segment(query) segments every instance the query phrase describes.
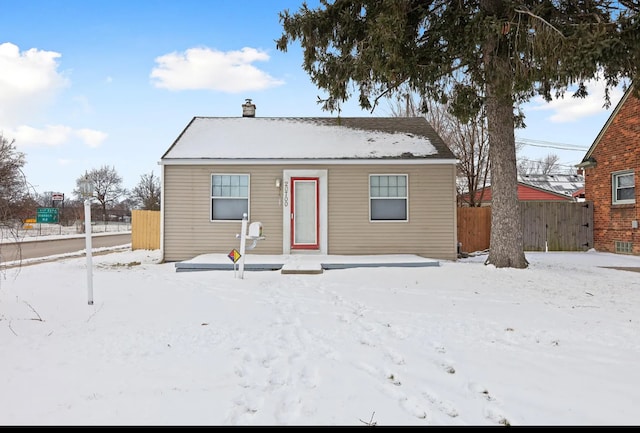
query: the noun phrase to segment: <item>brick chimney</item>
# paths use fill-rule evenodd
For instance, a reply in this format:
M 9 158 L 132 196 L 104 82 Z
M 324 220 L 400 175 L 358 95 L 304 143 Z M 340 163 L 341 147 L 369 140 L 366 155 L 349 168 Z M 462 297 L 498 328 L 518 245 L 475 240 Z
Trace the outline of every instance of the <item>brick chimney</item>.
M 246 101 L 242 106 L 243 112 L 242 116 L 245 117 L 255 117 L 255 112 L 256 108 L 255 104 L 253 104 L 251 99 L 247 99 L 244 101 Z

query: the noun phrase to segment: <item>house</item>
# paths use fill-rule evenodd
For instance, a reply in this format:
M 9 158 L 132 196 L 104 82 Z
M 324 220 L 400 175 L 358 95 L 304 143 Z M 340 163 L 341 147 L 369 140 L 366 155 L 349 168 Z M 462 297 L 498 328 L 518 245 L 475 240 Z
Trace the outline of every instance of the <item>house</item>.
M 526 175 L 518 175 L 517 192 L 519 201 L 577 201 L 582 200 L 581 196 L 581 191 L 584 187 L 584 179 L 582 175 L 578 174 L 530 174 Z M 481 201 L 482 206 L 490 206 L 492 197 L 490 185 L 477 191 L 475 202 L 477 203 Z M 460 197 L 461 204 L 465 205 L 469 203 L 469 195 L 465 194 Z
M 585 170 L 585 198 L 594 204 L 594 246 L 597 251 L 640 255 L 640 233 L 638 227 L 640 216 L 640 206 L 635 180 L 640 170 L 640 99 L 633 94 L 633 88 L 631 85 L 624 94 L 578 166 Z
M 275 255 L 304 254 L 359 255 L 384 254 L 413 254 L 429 258 L 454 260 L 457 256 L 456 211 L 456 158 L 424 118 L 379 117 L 361 118 L 330 118 L 256 117 L 254 105 L 248 100 L 243 106 L 243 115 L 236 117 L 194 117 L 161 158 L 162 200 L 161 225 L 161 248 L 164 261 L 184 261 L 203 254 L 228 253 L 237 246 L 243 215 L 247 214 L 248 221 L 262 223 L 263 238 L 250 253 Z
M 581 191 L 584 187 L 584 177 L 581 173 L 571 174 L 559 174 L 529 174 L 519 175 L 518 179 L 523 185 L 527 185 L 536 188 L 545 192 L 560 194 L 561 198 L 565 198 L 574 201 L 580 198 Z M 523 195 L 521 200 L 554 200 L 550 197 L 539 198 L 536 194 L 529 196 Z

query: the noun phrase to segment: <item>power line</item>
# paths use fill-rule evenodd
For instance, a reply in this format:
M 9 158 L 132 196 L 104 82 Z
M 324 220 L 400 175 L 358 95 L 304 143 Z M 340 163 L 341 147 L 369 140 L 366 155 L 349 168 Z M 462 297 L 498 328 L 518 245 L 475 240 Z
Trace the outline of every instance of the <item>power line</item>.
M 588 150 L 589 146 L 582 146 L 573 144 L 553 142 L 538 140 L 534 140 L 523 138 L 517 138 L 515 143 L 528 146 L 547 148 L 551 148 L 563 150 L 575 151 L 579 151 L 584 152 Z
M 553 164 L 553 166 L 566 169 L 575 170 L 576 169 L 575 165 L 556 162 L 556 163 Z M 518 160 L 519 161 L 535 163 L 542 163 L 545 162 L 539 159 L 532 159 L 525 157 L 519 157 Z

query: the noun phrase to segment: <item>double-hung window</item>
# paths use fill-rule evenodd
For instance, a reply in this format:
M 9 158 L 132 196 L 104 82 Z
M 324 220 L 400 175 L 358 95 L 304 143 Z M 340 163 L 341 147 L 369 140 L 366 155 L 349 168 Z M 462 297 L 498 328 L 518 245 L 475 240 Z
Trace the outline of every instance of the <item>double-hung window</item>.
M 242 220 L 243 214 L 248 213 L 249 205 L 249 175 L 245 174 L 212 174 L 211 179 L 211 220 Z
M 631 171 L 612 173 L 612 185 L 613 189 L 612 193 L 613 201 L 612 199 L 613 204 L 630 204 L 635 203 L 635 194 L 634 173 Z
M 393 175 L 370 175 L 369 179 L 370 205 L 370 217 L 371 221 L 408 221 L 408 176 L 405 174 Z

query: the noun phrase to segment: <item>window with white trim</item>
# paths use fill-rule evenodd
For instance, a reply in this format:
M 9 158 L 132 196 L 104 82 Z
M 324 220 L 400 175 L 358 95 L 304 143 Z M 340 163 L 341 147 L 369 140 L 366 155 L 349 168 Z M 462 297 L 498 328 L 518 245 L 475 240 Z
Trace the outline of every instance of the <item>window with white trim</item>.
M 369 179 L 370 205 L 370 221 L 408 221 L 408 175 L 402 175 L 370 175 Z
M 613 189 L 612 193 L 613 201 L 612 199 L 613 204 L 624 204 L 635 203 L 635 194 L 634 173 L 631 171 L 612 173 L 612 185 Z
M 249 175 L 245 174 L 212 174 L 211 179 L 211 220 L 241 220 L 244 213 L 248 215 L 249 203 Z

